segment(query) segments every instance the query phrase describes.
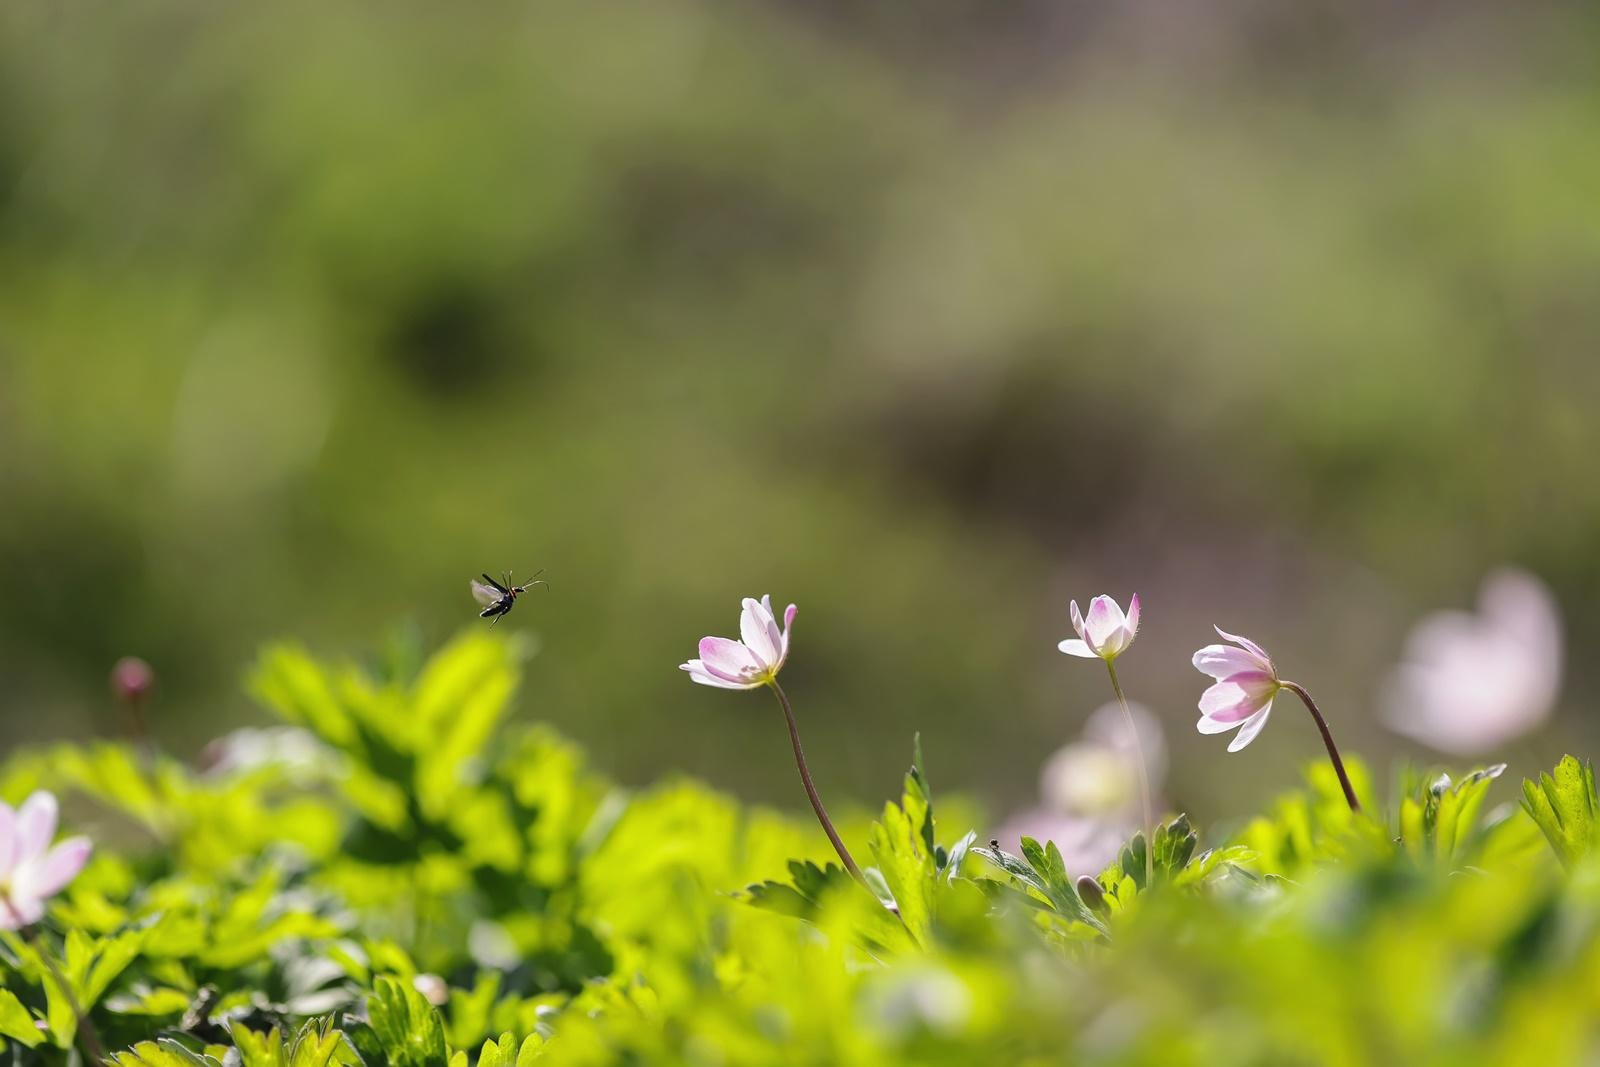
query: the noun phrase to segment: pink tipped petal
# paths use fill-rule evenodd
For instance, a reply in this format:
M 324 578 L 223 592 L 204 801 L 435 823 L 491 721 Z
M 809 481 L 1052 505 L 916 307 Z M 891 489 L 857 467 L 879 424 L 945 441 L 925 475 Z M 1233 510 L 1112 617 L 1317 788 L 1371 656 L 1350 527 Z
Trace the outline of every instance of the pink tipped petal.
M 1260 670 L 1266 665 L 1258 657 L 1244 649 L 1217 644 L 1203 647 L 1195 652 L 1192 661 L 1197 670 L 1216 679 L 1221 680 L 1242 672 Z
M 1125 621 L 1122 611 L 1109 596 L 1099 595 L 1092 600 L 1089 611 L 1084 620 L 1085 630 L 1084 639 L 1091 647 L 1102 653 L 1108 651 L 1107 645 L 1115 640 Z
M 1136 592 L 1131 598 L 1126 618 L 1126 627 L 1130 644 L 1137 633 L 1140 616 L 1140 598 Z
M 1271 700 L 1270 692 L 1265 694 L 1258 690 L 1229 682 L 1219 682 L 1206 689 L 1199 701 L 1199 710 L 1207 717 L 1222 723 L 1238 723 L 1256 713 Z
M 780 664 L 787 660 L 792 625 L 797 613 L 797 608 L 796 604 L 789 604 L 786 609 L 784 616 L 780 645 Z
M 761 664 L 757 663 L 746 646 L 739 642 L 719 637 L 706 637 L 701 640 L 699 647 L 700 657 L 704 670 L 709 674 L 727 681 L 742 684 L 749 682 L 763 669 Z
M 87 862 L 92 851 L 92 843 L 88 838 L 79 836 L 67 839 L 58 844 L 47 853 L 39 864 L 31 870 L 27 887 L 17 886 L 13 888 L 20 895 L 30 895 L 41 899 L 50 897 L 57 893 L 75 878 Z
M 769 608 L 765 603 L 748 598 L 743 601 L 743 608 L 740 619 L 740 627 L 743 643 L 756 661 L 765 669 L 778 661 L 780 635 Z
M 1098 654 L 1090 648 L 1083 640 L 1075 639 L 1062 640 L 1058 645 L 1059 651 L 1069 655 L 1085 658 L 1098 658 Z
M 20 864 L 45 852 L 55 834 L 58 817 L 58 808 L 56 799 L 49 791 L 40 790 L 28 797 L 17 814 L 15 828 L 14 862 Z
M 1075 631 L 1081 639 L 1085 636 L 1085 631 L 1084 620 L 1076 601 L 1072 600 L 1070 603 L 1070 618 Z
M 744 689 L 755 688 L 756 684 L 750 684 L 731 682 L 717 677 L 708 672 L 701 660 L 695 659 L 680 665 L 679 669 L 689 673 L 692 681 L 705 685 L 729 689 Z
M 1258 713 L 1243 724 L 1228 747 L 1228 752 L 1237 752 L 1251 743 L 1266 725 L 1271 711 L 1271 703 L 1269 699 L 1268 704 Z
M 1213 626 L 1217 633 L 1226 640 L 1233 642 L 1259 657 L 1270 664 L 1270 657 L 1264 649 L 1250 639 L 1223 631 L 1220 627 Z

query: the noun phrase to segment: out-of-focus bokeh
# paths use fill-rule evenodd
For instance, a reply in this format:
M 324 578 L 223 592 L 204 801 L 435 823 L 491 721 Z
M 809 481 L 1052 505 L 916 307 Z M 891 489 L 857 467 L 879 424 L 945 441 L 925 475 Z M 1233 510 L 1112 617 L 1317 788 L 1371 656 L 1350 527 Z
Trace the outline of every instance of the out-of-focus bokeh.
M 1255 638 L 1320 699 L 1341 741 L 1376 764 L 1430 750 L 1385 728 L 1381 696 L 1413 622 L 1439 608 L 1471 609 L 1484 574 L 1512 563 L 1555 590 L 1570 652 L 1552 721 L 1496 754 L 1529 774 L 1570 745 L 1593 747 L 1595 670 L 1582 653 L 1600 627 L 1600 359 L 1600 81 L 1593 14 L 1557 5 L 928 3 L 924 4 L 374 5 L 4 4 L 0 22 L 0 743 L 125 730 L 106 678 L 119 656 L 143 656 L 159 679 L 145 709 L 164 744 L 191 752 L 227 726 L 258 720 L 239 679 L 260 644 L 287 634 L 323 652 L 398 656 L 476 622 L 466 581 L 483 570 L 551 579 L 500 625 L 537 641 L 521 712 L 554 721 L 626 782 L 685 770 L 754 798 L 797 802 L 778 710 L 768 697 L 695 688 L 676 669 L 704 633 L 734 634 L 741 595 L 800 603 L 786 679 L 823 789 L 842 805 L 892 792 L 918 729 L 936 778 L 1001 811 L 1033 802 L 1040 766 L 1108 697 L 1099 665 L 1059 655 L 1070 597 L 1141 592 L 1145 624 L 1120 672 L 1168 731 L 1168 801 L 1212 820 L 1247 810 L 1321 752 L 1311 722 L 1293 705 L 1244 753 L 1193 731 L 1204 679 L 1188 663 L 1215 623 Z

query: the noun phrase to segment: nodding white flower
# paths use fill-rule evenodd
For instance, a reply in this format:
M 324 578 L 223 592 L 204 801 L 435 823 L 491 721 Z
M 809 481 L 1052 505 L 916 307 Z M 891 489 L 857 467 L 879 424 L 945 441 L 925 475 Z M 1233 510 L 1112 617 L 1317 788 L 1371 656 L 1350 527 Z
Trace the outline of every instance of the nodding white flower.
M 791 624 L 797 612 L 797 606 L 790 603 L 785 612 L 781 629 L 772 611 L 770 595 L 759 600 L 744 598 L 740 620 L 741 640 L 709 636 L 702 638 L 698 645 L 699 657 L 679 666 L 697 683 L 727 689 L 756 689 L 773 681 L 787 658 Z
M 1446 611 L 1424 617 L 1409 634 L 1401 664 L 1391 673 L 1382 693 L 1383 719 L 1391 729 L 1451 755 L 1466 757 L 1484 755 L 1541 724 L 1551 712 L 1559 692 L 1563 657 L 1562 621 L 1554 598 L 1542 581 L 1522 571 L 1507 569 L 1488 575 L 1480 590 L 1478 612 Z
M 1071 620 L 1078 637 L 1061 641 L 1058 646 L 1060 652 L 1084 658 L 1101 658 L 1112 661 L 1132 644 L 1138 629 L 1140 613 L 1139 595 L 1135 594 L 1131 597 L 1128 611 L 1125 616 L 1119 605 L 1110 596 L 1102 595 L 1093 598 L 1087 616 L 1081 613 L 1075 600 L 1070 603 Z
M 1218 635 L 1240 647 L 1217 644 L 1205 646 L 1193 655 L 1195 669 L 1217 680 L 1200 696 L 1199 707 L 1202 715 L 1196 727 L 1201 734 L 1216 734 L 1238 728 L 1239 732 L 1228 746 L 1228 751 L 1235 752 L 1250 744 L 1266 725 L 1274 698 L 1283 686 L 1275 667 L 1265 650 L 1247 638 L 1230 634 L 1216 627 Z
M 73 837 L 51 847 L 57 826 L 58 808 L 56 799 L 49 791 L 38 791 L 29 796 L 17 811 L 0 801 L 0 929 L 16 930 L 39 921 L 44 916 L 46 903 L 78 874 L 88 860 L 93 844 L 85 837 Z

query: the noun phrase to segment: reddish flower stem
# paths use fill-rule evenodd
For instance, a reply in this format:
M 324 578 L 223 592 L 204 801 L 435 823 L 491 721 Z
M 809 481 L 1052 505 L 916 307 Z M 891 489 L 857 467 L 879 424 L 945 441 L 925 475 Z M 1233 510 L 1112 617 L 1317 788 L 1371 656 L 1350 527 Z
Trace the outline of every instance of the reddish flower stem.
M 768 684 L 777 697 L 785 717 L 798 770 L 804 787 L 817 818 L 846 869 L 857 882 L 870 890 L 862 873 L 851 856 L 826 812 L 814 784 L 806 762 L 792 709 L 786 693 L 773 677 Z
M 1350 779 L 1326 721 L 1309 693 L 1302 685 L 1286 680 L 1280 680 L 1280 685 L 1296 694 L 1313 717 L 1320 732 L 1332 764 L 1341 785 L 1351 811 L 1359 813 L 1361 809 Z

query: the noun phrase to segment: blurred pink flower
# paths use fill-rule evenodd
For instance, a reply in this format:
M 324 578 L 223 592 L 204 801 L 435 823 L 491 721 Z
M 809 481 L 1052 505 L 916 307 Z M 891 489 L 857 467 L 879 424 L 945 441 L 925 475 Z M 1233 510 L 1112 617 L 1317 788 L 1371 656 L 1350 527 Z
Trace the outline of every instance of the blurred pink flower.
M 1390 728 L 1441 751 L 1464 757 L 1483 755 L 1542 724 L 1552 710 L 1559 692 L 1563 658 L 1563 631 L 1558 607 L 1548 588 L 1532 574 L 1506 568 L 1488 576 L 1481 587 L 1478 612 L 1446 611 L 1426 616 L 1409 634 L 1401 664 L 1393 670 L 1383 690 L 1383 717 Z
M 51 847 L 57 826 L 58 806 L 55 797 L 47 791 L 38 791 L 29 796 L 18 811 L 0 801 L 0 929 L 15 930 L 35 923 L 43 917 L 47 900 L 70 883 L 87 862 L 92 846 L 87 837 L 73 837 Z
M 1283 688 L 1274 665 L 1264 649 L 1248 639 L 1217 629 L 1218 635 L 1240 647 L 1217 644 L 1205 646 L 1193 655 L 1195 669 L 1217 680 L 1202 695 L 1199 702 L 1200 718 L 1196 727 L 1201 734 L 1215 734 L 1238 728 L 1239 732 L 1228 746 L 1228 751 L 1235 752 L 1251 743 L 1267 723 L 1275 696 Z
M 793 604 L 787 606 L 781 630 L 772 611 L 770 596 L 764 596 L 760 601 L 744 598 L 740 620 L 741 640 L 707 636 L 698 645 L 699 657 L 679 666 L 697 683 L 727 689 L 756 689 L 774 680 L 787 657 L 790 629 L 798 608 Z
M 1139 780 L 1136 762 L 1142 749 L 1148 761 L 1150 778 L 1158 787 L 1166 768 L 1165 743 L 1158 720 L 1140 704 L 1129 705 L 1138 733 L 1138 746 L 1117 703 L 1108 703 L 1095 711 L 1085 725 L 1082 738 L 1055 751 L 1041 771 L 1039 804 L 1011 814 L 994 835 L 1009 850 L 1017 850 L 1022 836 L 1055 843 L 1070 874 L 1098 874 L 1116 858 L 1122 844 L 1140 828 Z
M 1093 598 L 1087 616 L 1081 614 L 1075 599 L 1070 605 L 1071 620 L 1078 638 L 1064 640 L 1057 646 L 1062 653 L 1085 658 L 1102 658 L 1108 661 L 1113 660 L 1131 645 L 1137 633 L 1140 613 L 1139 595 L 1133 594 L 1126 616 L 1119 605 L 1109 596 L 1101 595 Z

